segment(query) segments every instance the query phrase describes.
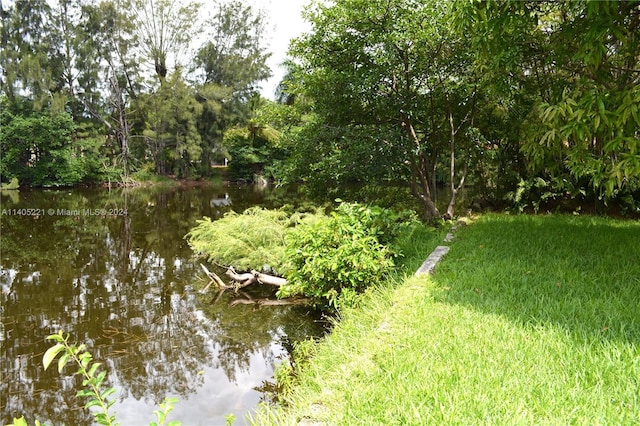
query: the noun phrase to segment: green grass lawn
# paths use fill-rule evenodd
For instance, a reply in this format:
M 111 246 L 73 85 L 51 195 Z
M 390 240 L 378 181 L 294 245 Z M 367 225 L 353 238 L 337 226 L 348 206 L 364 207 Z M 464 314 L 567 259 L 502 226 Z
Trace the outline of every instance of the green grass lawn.
M 450 251 L 432 276 L 399 278 L 399 284 L 378 289 L 365 297 L 360 308 L 345 312 L 336 328 L 320 345 L 289 400 L 288 409 L 257 415 L 256 423 L 296 424 L 302 420 L 312 424 L 358 425 L 429 424 L 493 425 L 640 424 L 640 223 L 588 217 L 488 215 L 459 230 Z

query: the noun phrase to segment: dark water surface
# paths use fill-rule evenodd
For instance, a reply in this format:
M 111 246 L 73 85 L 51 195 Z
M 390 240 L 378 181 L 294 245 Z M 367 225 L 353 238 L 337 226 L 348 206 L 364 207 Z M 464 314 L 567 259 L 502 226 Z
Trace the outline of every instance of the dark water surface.
M 230 209 L 241 211 L 252 205 L 279 206 L 292 197 L 270 189 L 208 186 L 195 188 L 85 189 L 4 191 L 1 196 L 0 239 L 0 284 L 1 288 L 0 327 L 0 421 L 5 425 L 23 414 L 31 425 L 36 418 L 49 424 L 91 425 L 92 419 L 75 395 L 82 385 L 71 365 L 60 375 L 54 365 L 47 372 L 42 369 L 42 355 L 51 344 L 44 337 L 61 329 L 71 334 L 71 340 L 86 344 L 93 355 L 108 371 L 108 384 L 117 389 L 113 410 L 123 426 L 147 424 L 155 419 L 152 413 L 167 395 L 180 399 L 169 419 L 181 420 L 185 426 L 225 424 L 225 414 L 234 413 L 239 423 L 266 396 L 261 391 L 292 342 L 321 333 L 321 326 L 306 308 L 289 306 L 259 308 L 244 305 L 230 306 L 231 293 L 216 299 L 215 291 L 202 296 L 197 290 L 203 286 L 203 274 L 183 236 L 205 215 L 216 219 Z

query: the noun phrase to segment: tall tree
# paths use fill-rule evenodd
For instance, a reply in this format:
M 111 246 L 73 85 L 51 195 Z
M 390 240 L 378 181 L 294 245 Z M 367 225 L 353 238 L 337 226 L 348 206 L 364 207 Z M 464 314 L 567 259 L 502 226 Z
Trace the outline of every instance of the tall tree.
M 91 170 L 97 162 L 114 174 L 116 169 L 125 179 L 136 165 L 153 159 L 158 172 L 185 176 L 208 169 L 214 150 L 221 142 L 224 131 L 233 125 L 246 123 L 252 113 L 252 104 L 258 97 L 258 83 L 269 75 L 264 47 L 265 25 L 264 14 L 236 2 L 222 2 L 209 22 L 209 32 L 196 60 L 190 49 L 200 40 L 201 28 L 200 3 L 163 0 L 23 0 L 14 2 L 0 2 L 2 25 L 0 29 L 0 102 L 12 113 L 6 116 L 20 129 L 43 118 L 32 112 L 43 111 L 55 118 L 63 111 L 70 112 L 74 122 L 68 158 L 87 160 L 91 151 Z M 197 90 L 183 77 L 182 69 L 188 69 L 191 75 L 198 68 Z M 26 155 L 26 147 L 17 158 Z M 99 158 L 99 150 L 108 158 Z M 145 61 L 153 68 L 144 69 Z
M 193 39 L 200 31 L 199 19 L 200 3 L 196 2 L 177 2 L 170 0 L 131 0 L 130 11 L 133 17 L 142 55 L 152 62 L 157 77 L 162 81 L 166 78 L 169 69 L 168 61 L 172 59 L 174 67 L 179 67 L 182 54 L 186 53 Z
M 214 14 L 205 23 L 206 42 L 198 49 L 194 62 L 195 72 L 199 86 L 198 94 L 204 108 L 199 130 L 203 140 L 203 151 L 202 166 L 207 169 L 213 158 L 223 153 L 222 142 L 225 130 L 237 125 L 245 125 L 252 116 L 251 101 L 258 97 L 259 83 L 270 76 L 271 72 L 266 62 L 270 55 L 266 50 L 266 17 L 263 11 L 257 11 L 239 1 L 218 2 Z
M 640 1 L 602 2 L 590 0 L 578 1 L 527 1 L 521 2 L 493 1 L 474 3 L 461 1 L 457 3 L 458 19 L 465 31 L 473 35 L 472 43 L 476 52 L 476 65 L 495 78 L 489 83 L 493 89 L 502 90 L 507 87 L 533 95 L 531 104 L 523 127 L 521 150 L 526 156 L 535 175 L 571 183 L 567 189 L 591 190 L 596 196 L 611 196 L 624 191 L 637 191 L 640 187 L 640 44 Z
M 157 174 L 174 174 L 180 177 L 191 177 L 197 168 L 202 153 L 201 138 L 197 128 L 197 122 L 203 109 L 202 105 L 196 99 L 194 90 L 186 84 L 179 70 L 172 74 L 158 90 L 152 93 L 141 96 L 137 105 L 143 113 L 145 128 L 143 133 L 149 155 L 153 158 Z
M 445 2 L 422 2 L 410 0 L 338 0 L 330 6 L 318 5 L 307 14 L 314 31 L 295 42 L 292 53 L 300 62 L 299 78 L 304 81 L 304 92 L 314 100 L 315 109 L 325 122 L 336 125 L 375 129 L 389 126 L 398 130 L 402 136 L 393 142 L 400 145 L 404 154 L 401 162 L 408 166 L 410 191 L 420 201 L 425 219 L 429 220 L 441 216 L 434 201 L 437 170 L 444 153 L 448 157 L 447 174 L 452 196 L 446 213 L 451 216 L 456 194 L 464 183 L 468 167 L 456 165 L 459 158 L 467 158 L 466 152 L 470 141 L 465 131 L 473 125 L 476 113 L 477 79 L 470 66 L 471 59 L 463 37 L 449 24 L 450 4 Z M 363 152 L 355 148 L 351 152 Z
M 0 83 L 6 96 L 3 106 L 13 113 L 6 115 L 10 121 L 2 124 L 14 129 L 16 134 L 27 135 L 22 126 L 30 123 L 36 128 L 47 129 L 51 122 L 62 123 L 63 112 L 70 112 L 73 120 L 69 140 L 53 136 L 50 145 L 42 140 L 40 131 L 34 137 L 31 150 L 36 161 L 29 161 L 30 174 L 58 167 L 59 173 L 47 172 L 37 179 L 22 173 L 21 179 L 33 184 L 71 184 L 87 178 L 99 178 L 100 148 L 105 139 L 98 135 L 99 130 L 89 120 L 82 100 L 85 93 L 93 93 L 99 97 L 99 63 L 102 57 L 91 48 L 95 33 L 89 33 L 87 9 L 81 0 L 60 0 L 56 1 L 23 1 L 10 3 L 9 8 L 3 9 L 2 46 L 1 52 L 3 71 Z M 69 174 L 64 171 L 72 169 L 73 173 Z M 21 161 L 18 168 L 26 164 Z M 51 154 L 44 153 L 50 149 Z M 26 148 L 21 151 L 25 155 Z
M 139 60 L 136 50 L 135 24 L 129 15 L 129 3 L 125 0 L 107 0 L 96 4 L 86 4 L 82 6 L 83 20 L 83 33 L 88 36 L 81 45 L 81 50 L 92 52 L 94 59 L 93 63 L 83 59 L 87 55 L 80 55 L 80 66 L 85 65 L 91 71 L 83 72 L 78 76 L 83 90 L 77 94 L 87 111 L 104 126 L 110 136 L 109 141 L 115 141 L 115 146 L 111 148 L 111 167 L 121 171 L 122 176 L 126 179 L 131 168 L 132 149 L 131 144 L 133 130 L 131 104 L 138 96 L 142 90 Z M 95 85 L 84 83 L 92 81 L 96 81 Z
M 80 15 L 81 11 L 77 4 L 70 0 L 59 0 L 52 8 L 49 26 L 50 30 L 50 34 L 49 38 L 53 55 L 52 62 L 54 73 L 53 77 L 56 79 L 57 86 L 55 89 L 64 93 L 68 96 L 74 97 L 77 89 L 78 76 L 82 70 L 79 68 L 78 57 L 80 53 L 81 42 L 87 38 L 82 33 L 83 27 L 80 22 Z
M 34 108 L 41 109 L 49 103 L 50 90 L 53 86 L 51 70 L 49 66 L 49 56 L 51 48 L 47 26 L 51 11 L 49 4 L 43 0 L 25 0 L 11 3 L 7 7 L 0 1 L 0 13 L 2 20 L 0 43 L 0 65 L 2 69 L 0 76 L 0 87 L 9 100 L 11 104 L 20 103 L 20 98 L 25 97 L 30 99 L 33 103 Z
M 220 86 L 232 88 L 238 97 L 248 100 L 256 90 L 259 82 L 271 76 L 271 72 L 266 62 L 270 55 L 265 49 L 266 19 L 264 12 L 260 10 L 256 11 L 250 6 L 246 6 L 241 2 L 236 0 L 228 2 L 218 3 L 216 11 L 206 24 L 207 31 L 207 40 L 197 53 L 195 61 L 204 84 L 216 84 Z

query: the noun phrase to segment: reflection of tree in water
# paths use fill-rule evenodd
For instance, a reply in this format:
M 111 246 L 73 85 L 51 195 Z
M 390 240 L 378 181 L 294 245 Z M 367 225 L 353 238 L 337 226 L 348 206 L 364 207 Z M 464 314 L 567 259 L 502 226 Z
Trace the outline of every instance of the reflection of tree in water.
M 216 335 L 217 355 L 213 362 L 213 366 L 222 369 L 231 382 L 236 380 L 236 371 L 248 371 L 252 354 L 259 353 L 272 367 L 278 359 L 274 353 L 274 342 L 280 341 L 283 336 L 289 336 L 293 339 L 302 340 L 308 336 L 317 336 L 321 331 L 321 327 L 315 326 L 307 321 L 300 322 L 301 312 L 304 308 L 297 306 L 285 306 L 256 308 L 255 306 L 245 305 L 228 306 L 230 302 L 237 297 L 232 291 L 226 291 L 218 301 L 215 294 L 203 297 L 201 308 L 206 316 L 212 320 L 221 332 Z M 251 295 L 256 298 L 269 296 L 273 297 L 272 289 L 265 286 L 251 289 Z
M 64 309 L 59 318 L 52 318 L 43 311 L 43 306 L 65 303 L 65 308 L 73 308 L 74 299 L 61 287 L 59 295 L 52 295 L 42 283 L 52 275 L 51 269 L 44 269 L 39 273 L 26 274 L 18 272 L 10 278 L 12 292 L 3 295 L 2 308 L 3 333 L 2 338 L 2 357 L 0 361 L 2 376 L 0 383 L 2 421 L 6 423 L 24 414 L 31 425 L 35 419 L 45 420 L 49 423 L 61 424 L 63 420 L 68 424 L 91 424 L 90 415 L 80 409 L 82 405 L 75 397 L 77 389 L 73 385 L 82 385 L 73 377 L 61 378 L 55 367 L 45 372 L 41 364 L 42 354 L 51 345 L 43 339 L 56 324 L 67 324 L 75 320 L 72 313 L 77 311 L 73 309 Z M 56 385 L 50 386 L 53 381 Z
M 47 217 L 2 216 L 2 253 L 0 281 L 2 285 L 2 379 L 0 383 L 2 422 L 9 422 L 13 416 L 25 415 L 31 423 L 37 417 L 54 423 L 91 424 L 91 418 L 75 395 L 81 384 L 74 376 L 60 376 L 55 368 L 43 372 L 41 356 L 50 345 L 44 337 L 61 329 L 70 333 L 74 341 L 86 343 L 96 359 L 111 367 L 112 381 L 119 377 L 125 392 L 161 401 L 170 389 L 177 389 L 180 383 L 189 383 L 192 390 L 198 383 L 197 366 L 206 354 L 199 322 L 188 319 L 195 309 L 193 297 L 188 302 L 174 297 L 185 290 L 174 282 L 188 282 L 195 273 L 178 243 L 189 228 L 169 220 L 162 223 L 162 232 L 172 243 L 155 246 L 144 238 L 150 232 L 161 233 L 151 227 L 142 214 L 119 217 L 62 216 L 52 215 Z M 135 209 L 145 209 L 133 200 L 130 205 L 126 197 L 110 197 L 107 192 L 100 192 L 90 203 L 79 193 L 34 191 L 24 193 L 21 201 L 28 207 L 75 210 L 115 207 Z M 113 323 L 120 325 L 127 336 L 142 336 L 137 345 L 128 347 L 120 341 L 103 336 Z M 132 373 L 118 372 L 119 364 L 123 362 Z M 142 198 L 154 200 L 153 194 Z M 128 383 L 127 376 L 136 378 Z
M 81 223 L 80 219 L 74 216 L 48 217 L 38 217 L 2 216 L 2 254 L 0 279 L 2 283 L 2 357 L 0 361 L 2 376 L 0 387 L 3 421 L 8 422 L 14 416 L 24 415 L 32 424 L 35 417 L 59 424 L 63 418 L 68 424 L 90 424 L 90 415 L 82 411 L 80 401 L 76 400 L 75 378 L 61 379 L 55 368 L 45 372 L 41 363 L 42 354 L 50 345 L 44 338 L 55 329 L 62 327 L 73 330 L 84 314 L 87 298 L 87 290 L 84 270 L 91 259 L 93 242 L 83 236 L 83 231 L 100 239 L 105 235 L 104 225 L 94 223 Z M 82 199 L 71 200 L 66 197 L 56 200 L 58 194 L 42 193 L 47 199 L 59 202 L 59 208 L 70 208 L 81 205 Z M 23 192 L 20 199 L 28 201 L 35 193 Z M 50 389 L 52 382 L 58 382 L 53 393 Z
M 216 216 L 209 201 L 215 194 L 195 194 L 187 191 L 160 192 L 154 191 L 26 191 L 20 193 L 19 207 L 31 207 L 75 210 L 105 208 L 127 208 L 130 214 L 124 217 L 64 216 L 30 217 L 2 216 L 0 283 L 2 289 L 0 311 L 0 369 L 2 376 L 0 383 L 0 421 L 7 423 L 23 414 L 31 424 L 37 418 L 51 424 L 91 424 L 91 418 L 75 395 L 82 386 L 79 378 L 71 375 L 76 370 L 69 366 L 61 376 L 54 367 L 45 372 L 42 367 L 42 354 L 52 344 L 44 338 L 60 329 L 71 334 L 71 340 L 86 344 L 95 357 L 109 372 L 107 384 L 119 387 L 118 399 L 131 397 L 159 402 L 168 394 L 188 395 L 196 391 L 205 378 L 200 374 L 204 365 L 221 368 L 232 382 L 239 371 L 248 371 L 252 355 L 261 353 L 269 364 L 275 363 L 273 341 L 284 334 L 295 333 L 300 316 L 294 315 L 293 307 L 254 310 L 251 306 L 228 307 L 227 294 L 213 306 L 188 288 L 198 273 L 184 237 L 195 221 L 205 215 Z M 197 305 L 204 305 L 205 313 L 198 318 Z
M 182 298 L 175 293 L 169 296 L 168 309 L 154 299 L 129 307 L 127 314 L 123 316 L 127 325 L 120 320 L 109 321 L 103 339 L 112 342 L 107 345 L 113 352 L 112 361 L 119 381 L 123 389 L 137 399 L 160 401 L 168 394 L 177 394 L 184 396 L 195 391 L 202 383 L 203 377 L 198 374 L 204 361 L 211 357 L 211 350 L 207 343 L 206 336 L 211 330 L 206 330 L 206 324 L 198 320 L 194 314 L 195 308 L 193 297 Z

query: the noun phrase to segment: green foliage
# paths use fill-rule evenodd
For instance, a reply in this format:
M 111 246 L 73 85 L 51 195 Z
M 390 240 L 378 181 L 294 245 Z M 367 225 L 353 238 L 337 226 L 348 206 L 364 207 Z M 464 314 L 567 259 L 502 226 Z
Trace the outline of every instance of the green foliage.
M 563 203 L 567 203 L 577 198 L 586 196 L 586 191 L 582 189 L 574 187 L 572 182 L 566 179 L 550 179 L 546 180 L 540 177 L 536 177 L 529 179 L 520 181 L 514 191 L 508 192 L 505 196 L 505 200 L 509 202 L 512 208 L 521 213 L 530 210 L 537 214 L 543 207 L 556 203 L 557 208 L 561 207 Z
M 411 171 L 403 161 L 408 142 L 397 129 L 390 126 L 355 125 L 346 127 L 329 125 L 317 117 L 310 117 L 295 133 L 289 135 L 290 139 L 288 143 L 291 154 L 287 160 L 284 175 L 285 179 L 292 182 L 301 181 L 305 183 L 305 188 L 312 196 L 325 200 L 332 200 L 338 197 L 345 197 L 346 187 L 361 184 L 383 186 L 395 181 L 407 180 Z
M 540 146 L 559 152 L 562 163 L 576 179 L 589 178 L 590 186 L 603 194 L 613 196 L 615 189 L 629 189 L 634 190 L 640 187 L 640 139 L 637 133 L 640 123 L 640 84 L 630 89 L 617 91 L 612 88 L 598 87 L 591 82 L 591 89 L 574 89 L 572 94 L 566 91 L 556 105 L 545 103 L 540 104 L 542 121 L 548 129 L 540 141 L 540 145 L 529 147 L 528 151 L 534 161 L 539 159 L 534 149 Z
M 472 69 L 472 53 L 466 40 L 469 36 L 451 25 L 452 2 L 440 2 L 340 0 L 327 5 L 319 3 L 308 9 L 307 16 L 313 26 L 313 31 L 293 41 L 291 51 L 300 64 L 296 73 L 303 94 L 312 100 L 319 124 L 307 143 L 300 143 L 302 150 L 294 155 L 304 178 L 311 180 L 320 175 L 316 182 L 326 181 L 329 188 L 339 187 L 346 178 L 365 180 L 369 175 L 382 182 L 391 180 L 404 183 L 419 203 L 425 219 L 434 219 L 440 215 L 434 201 L 438 180 L 447 182 L 452 189 L 461 187 L 469 170 L 471 151 L 476 147 L 466 131 L 485 110 L 493 105 L 493 97 L 487 96 L 479 82 L 481 76 Z M 452 198 L 457 191 L 451 190 Z
M 8 6 L 2 5 L 2 24 L 0 42 L 0 63 L 2 63 L 3 74 L 0 78 L 0 88 L 10 104 L 20 103 L 21 88 L 28 90 L 35 111 L 40 111 L 49 99 L 49 89 L 53 84 L 53 74 L 51 68 L 51 48 L 50 43 L 45 42 L 48 36 L 47 23 L 52 13 L 50 5 L 45 2 L 19 2 Z
M 265 52 L 264 46 L 266 31 L 266 17 L 263 11 L 256 10 L 242 2 L 237 1 L 221 2 L 216 4 L 216 11 L 207 23 L 209 29 L 207 41 L 197 52 L 195 62 L 204 74 L 205 83 L 231 88 L 234 92 L 234 101 L 245 100 L 251 97 L 255 90 L 256 83 L 270 76 L 271 72 L 266 64 L 269 54 Z
M 371 284 L 382 281 L 394 265 L 393 258 L 401 255 L 398 242 L 401 236 L 412 230 L 414 217 L 408 213 L 399 214 L 379 207 L 343 203 L 330 216 L 320 213 L 289 214 L 284 210 L 267 210 L 259 208 L 250 208 L 242 214 L 231 212 L 215 222 L 205 216 L 186 236 L 192 249 L 198 254 L 205 256 L 214 263 L 233 266 L 243 270 L 268 268 L 286 277 L 289 283 L 280 288 L 278 295 L 282 297 L 301 295 L 308 297 L 319 307 L 330 310 L 355 303 L 356 296 Z
M 143 182 L 150 181 L 154 181 L 160 178 L 155 172 L 155 163 L 143 163 L 131 176 L 131 180 Z
M 268 137 L 273 154 L 264 165 L 264 174 L 278 182 L 297 183 L 307 177 L 297 171 L 301 164 L 308 165 L 312 160 L 308 158 L 304 158 L 302 153 L 308 150 L 304 147 L 312 145 L 316 134 L 308 129 L 313 120 L 314 115 L 311 111 L 311 106 L 300 97 L 295 104 L 282 104 L 269 101 L 263 102 L 255 112 L 255 116 L 252 121 L 267 131 L 266 135 L 272 135 L 276 137 Z M 326 200 L 331 200 L 336 197 L 330 197 Z
M 180 72 L 176 71 L 166 81 L 165 79 L 156 92 L 142 97 L 138 100 L 139 106 L 144 112 L 144 122 L 145 128 L 143 132 L 148 151 L 152 157 L 158 174 L 173 174 L 179 177 L 189 177 L 193 174 L 202 154 L 201 136 L 197 128 L 197 123 L 203 111 L 203 106 L 196 99 L 194 90 L 185 83 Z
M 521 176 L 525 182 L 541 178 L 546 181 L 567 181 L 570 187 L 585 189 L 591 197 L 604 199 L 625 196 L 638 190 L 640 182 L 640 141 L 637 130 L 640 126 L 638 64 L 639 49 L 637 25 L 640 16 L 636 2 L 567 1 L 553 2 L 456 2 L 455 21 L 471 36 L 470 41 L 475 51 L 475 65 L 488 78 L 482 83 L 510 102 L 507 109 L 516 122 L 521 122 L 519 134 L 521 147 L 529 167 L 528 174 Z
M 88 398 L 84 409 L 89 409 L 93 407 L 98 407 L 98 411 L 91 411 L 97 424 L 109 426 L 119 424 L 116 420 L 114 415 L 109 412 L 115 401 L 108 398 L 117 391 L 113 387 L 104 388 L 104 381 L 106 377 L 106 371 L 97 372 L 102 364 L 94 362 L 92 356 L 84 344 L 78 345 L 69 343 L 69 334 L 65 338 L 61 330 L 58 334 L 48 336 L 47 339 L 57 343 L 47 350 L 43 357 L 43 363 L 45 370 L 49 367 L 56 357 L 60 356 L 58 360 L 58 371 L 61 372 L 65 365 L 70 361 L 74 362 L 78 367 L 76 374 L 81 376 L 83 379 L 82 383 L 85 388 L 77 392 L 77 396 Z
M 16 177 L 23 184 L 40 186 L 45 185 L 71 185 L 82 181 L 86 177 L 85 160 L 81 155 L 82 147 L 73 146 L 72 139 L 75 126 L 70 115 L 65 113 L 51 114 L 45 112 L 33 113 L 26 115 L 14 114 L 7 110 L 3 110 L 0 119 L 0 150 L 2 154 L 0 161 L 0 175 L 4 181 Z
M 182 51 L 188 48 L 192 40 L 200 31 L 200 22 L 198 18 L 200 14 L 201 3 L 195 2 L 183 4 L 167 0 L 157 0 L 153 1 L 141 0 L 130 0 L 126 5 L 131 16 L 134 34 L 140 45 L 140 49 L 147 60 L 153 64 L 156 75 L 160 81 L 164 80 L 171 65 L 180 68 L 177 57 Z M 167 62 L 173 58 L 177 63 L 171 64 Z
M 166 0 L 157 1 L 141 0 L 86 2 L 82 0 L 62 0 L 49 2 L 12 2 L 3 6 L 0 45 L 0 57 L 4 71 L 0 79 L 3 133 L 0 148 L 3 152 L 0 171 L 2 182 L 16 177 L 26 185 L 71 185 L 88 180 L 127 181 L 130 169 L 152 160 L 158 174 L 194 177 L 210 173 L 212 161 L 219 157 L 223 131 L 236 125 L 244 125 L 252 115 L 258 95 L 258 83 L 270 75 L 264 43 L 266 31 L 265 14 L 239 2 L 221 2 L 214 17 L 204 24 L 199 3 L 181 4 Z M 55 120 L 69 114 L 75 127 L 86 126 L 92 130 L 89 135 L 60 135 L 68 126 Z M 149 81 L 145 61 L 152 64 L 157 79 Z M 188 69 L 194 78 L 184 81 L 181 69 Z M 183 55 L 191 49 L 197 51 L 197 55 Z M 46 123 L 46 111 L 55 125 Z M 195 37 L 205 31 L 207 37 Z M 187 57 L 190 63 L 180 63 Z
M 231 128 L 224 133 L 223 146 L 229 156 L 229 175 L 232 179 L 239 180 L 253 181 L 258 176 L 263 176 L 269 165 L 284 159 L 284 151 L 278 143 L 280 133 L 269 125 L 251 120 L 248 126 Z
M 14 418 L 12 423 L 6 426 L 29 426 L 27 422 L 24 417 L 23 415 L 22 417 L 18 418 Z M 41 426 L 41 424 L 37 419 L 35 422 L 35 426 Z
M 240 214 L 233 212 L 226 213 L 224 217 L 214 221 L 206 217 L 198 221 L 196 226 L 186 236 L 190 246 L 196 253 L 207 257 L 210 261 L 227 266 L 232 265 L 240 270 L 261 269 L 266 264 L 272 269 L 283 272 L 285 264 L 285 236 L 302 217 L 291 217 L 283 210 L 268 210 L 257 207 L 253 207 Z
M 231 413 L 226 416 L 225 417 L 225 426 L 232 426 L 235 422 L 236 418 L 234 414 L 232 413 Z
M 229 154 L 223 144 L 223 139 L 226 132 L 236 127 L 241 128 L 245 127 L 255 111 L 255 101 L 261 99 L 257 92 L 259 81 L 269 77 L 271 73 L 266 63 L 269 56 L 265 49 L 266 17 L 263 11 L 255 9 L 239 1 L 229 1 L 216 3 L 214 14 L 206 23 L 206 42 L 197 50 L 194 61 L 199 78 L 198 96 L 204 107 L 203 115 L 199 123 L 199 130 L 202 136 L 203 154 L 202 173 L 208 173 L 211 162 L 220 162 Z M 249 180 L 253 178 L 251 170 L 247 171 L 239 164 L 243 158 L 250 158 L 253 154 L 240 151 L 231 154 L 238 160 L 238 177 Z
M 154 414 L 155 414 L 157 418 L 157 422 L 151 422 L 148 426 L 163 426 L 166 424 L 166 426 L 180 426 L 182 422 L 176 421 L 172 421 L 165 423 L 167 415 L 174 409 L 174 405 L 179 399 L 175 398 L 166 397 L 163 403 L 159 403 L 160 410 L 154 410 Z
M 315 304 L 329 310 L 351 305 L 355 302 L 355 296 L 370 285 L 382 281 L 394 265 L 390 250 L 382 244 L 381 240 L 387 242 L 394 228 L 394 222 L 380 209 L 344 203 L 328 217 L 313 224 L 299 226 L 286 236 L 287 245 L 286 256 L 291 266 L 287 285 L 280 288 L 278 297 L 287 297 L 299 294 L 311 298 Z
M 78 368 L 75 374 L 82 377 L 82 384 L 85 388 L 77 392 L 77 396 L 87 398 L 84 408 L 90 410 L 97 425 L 116 426 L 120 424 L 109 410 L 116 401 L 109 398 L 117 391 L 112 387 L 105 387 L 105 381 L 107 375 L 106 371 L 100 371 L 101 363 L 94 362 L 91 354 L 85 344 L 69 343 L 69 335 L 65 336 L 60 330 L 57 334 L 49 335 L 46 339 L 57 342 L 43 354 L 43 365 L 45 370 L 58 358 L 57 366 L 60 373 L 69 362 L 75 363 Z M 165 422 L 167 416 L 174 408 L 174 404 L 179 400 L 167 397 L 164 402 L 159 404 L 159 410 L 154 410 L 157 421 L 150 422 L 149 426 L 180 426 L 182 422 L 176 421 Z M 26 426 L 26 422 L 23 417 L 14 421 L 13 426 Z M 40 425 L 40 421 L 36 421 L 36 426 Z

